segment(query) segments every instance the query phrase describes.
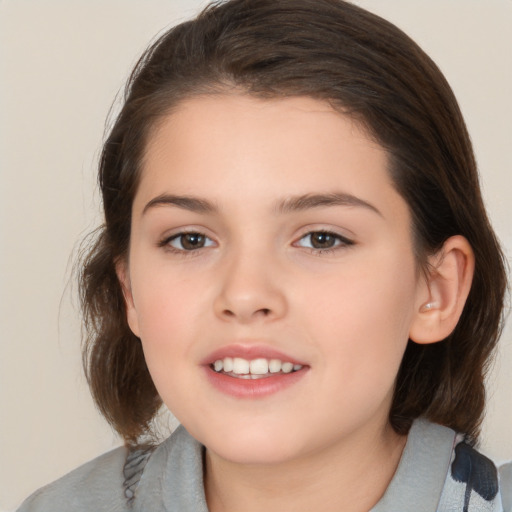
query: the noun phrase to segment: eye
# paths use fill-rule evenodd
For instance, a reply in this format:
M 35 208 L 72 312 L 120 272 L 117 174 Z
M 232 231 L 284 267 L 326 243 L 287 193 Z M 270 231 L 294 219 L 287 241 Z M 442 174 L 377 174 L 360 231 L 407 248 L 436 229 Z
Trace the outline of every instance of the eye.
M 295 245 L 316 250 L 325 250 L 334 249 L 339 246 L 344 246 L 353 245 L 352 241 L 338 234 L 326 231 L 316 231 L 308 233 L 301 238 L 299 240 Z
M 192 251 L 214 245 L 214 242 L 204 234 L 197 232 L 189 232 L 187 233 L 179 233 L 165 240 L 161 245 L 169 246 L 178 251 Z

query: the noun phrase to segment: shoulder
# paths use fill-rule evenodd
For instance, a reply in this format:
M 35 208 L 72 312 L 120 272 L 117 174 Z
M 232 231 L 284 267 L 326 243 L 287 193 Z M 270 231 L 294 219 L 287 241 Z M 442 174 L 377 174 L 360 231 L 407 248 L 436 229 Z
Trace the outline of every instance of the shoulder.
M 203 488 L 202 475 L 202 446 L 190 436 L 183 427 L 178 427 L 170 437 L 158 446 L 141 448 L 130 450 L 124 447 L 113 450 L 83 465 L 54 482 L 38 490 L 23 503 L 17 512 L 124 512 L 130 510 L 165 510 L 165 503 L 179 504 L 178 510 L 208 511 L 202 493 Z
M 502 512 L 497 469 L 493 462 L 465 442 L 463 436 L 446 427 L 432 423 L 420 418 L 413 424 L 400 462 L 394 477 L 382 499 L 371 512 L 394 512 L 398 510 L 411 510 L 413 503 L 415 512 Z M 506 508 L 504 512 L 512 512 Z
M 123 483 L 125 479 L 123 475 L 123 469 L 126 461 L 127 451 L 125 447 L 120 447 L 105 454 L 81 466 L 54 482 L 40 489 L 30 496 L 21 506 L 18 512 L 82 512 L 94 510 L 95 512 L 110 511 L 120 511 L 125 510 L 126 504 Z
M 440 511 L 464 510 L 470 512 L 501 512 L 503 491 L 500 485 L 497 468 L 493 462 L 465 441 L 461 435 L 456 437 L 440 505 Z
M 504 512 L 512 512 L 512 462 L 508 462 L 510 463 L 505 464 L 499 468 L 500 484 L 502 496 L 503 506 Z

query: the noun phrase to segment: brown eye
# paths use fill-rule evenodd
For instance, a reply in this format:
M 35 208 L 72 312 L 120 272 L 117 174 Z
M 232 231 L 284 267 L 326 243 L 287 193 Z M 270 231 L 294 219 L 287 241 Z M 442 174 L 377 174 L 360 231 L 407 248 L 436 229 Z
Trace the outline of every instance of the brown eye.
M 209 246 L 213 245 L 213 241 L 201 233 L 191 232 L 189 233 L 181 233 L 172 237 L 168 242 L 168 244 L 175 249 L 183 251 L 191 251 L 203 248 Z
M 297 243 L 298 246 L 321 251 L 347 246 L 353 245 L 352 241 L 338 234 L 325 231 L 317 231 L 308 233 L 301 238 Z
M 331 248 L 335 246 L 337 241 L 336 237 L 329 233 L 321 232 L 310 233 L 310 242 L 312 247 L 316 249 L 322 249 Z

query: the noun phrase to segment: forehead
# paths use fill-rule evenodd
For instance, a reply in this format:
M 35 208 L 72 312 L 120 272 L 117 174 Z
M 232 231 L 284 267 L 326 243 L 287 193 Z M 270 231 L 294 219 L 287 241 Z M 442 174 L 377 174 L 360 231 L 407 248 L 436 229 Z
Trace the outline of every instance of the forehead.
M 143 162 L 142 176 L 134 207 L 139 209 L 156 196 L 165 193 L 200 196 L 219 202 L 258 197 L 263 201 L 274 201 L 283 197 L 317 193 L 343 192 L 373 201 L 385 199 L 383 194 L 396 201 L 396 193 L 387 171 L 388 154 L 351 118 L 335 110 L 326 102 L 306 97 L 264 100 L 241 94 L 217 94 L 197 97 L 181 102 L 170 114 L 162 118 L 149 137 Z
M 329 102 L 304 96 L 264 99 L 240 92 L 226 93 L 219 92 L 206 95 L 199 95 L 180 101 L 169 113 L 158 120 L 150 133 L 146 147 L 146 154 L 154 151 L 156 147 L 169 142 L 169 135 L 179 135 L 182 143 L 186 137 L 190 142 L 195 137 L 194 145 L 202 143 L 206 146 L 208 142 L 220 137 L 231 140 L 233 144 L 239 144 L 250 137 L 253 144 L 258 143 L 262 146 L 270 147 L 273 141 L 268 130 L 272 129 L 275 142 L 282 143 L 284 152 L 289 144 L 316 131 L 317 137 L 309 142 L 325 140 L 327 135 L 331 135 L 331 141 L 342 142 L 339 137 L 342 124 L 346 133 L 350 133 L 353 143 L 358 139 L 366 145 L 382 150 L 381 146 L 367 133 L 359 123 L 347 114 L 333 108 Z M 275 139 L 278 131 L 282 133 Z M 318 138 L 322 131 L 322 139 Z

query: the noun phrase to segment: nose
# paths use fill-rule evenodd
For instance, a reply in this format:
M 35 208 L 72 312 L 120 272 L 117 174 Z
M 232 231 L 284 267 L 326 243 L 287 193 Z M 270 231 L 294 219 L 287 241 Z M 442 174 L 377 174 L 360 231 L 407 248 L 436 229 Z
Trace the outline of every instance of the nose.
M 282 283 L 279 270 L 266 255 L 246 254 L 233 257 L 227 262 L 221 277 L 219 291 L 214 302 L 215 314 L 223 320 L 237 322 L 244 324 L 262 320 L 271 321 L 281 318 L 286 314 L 287 302 Z

